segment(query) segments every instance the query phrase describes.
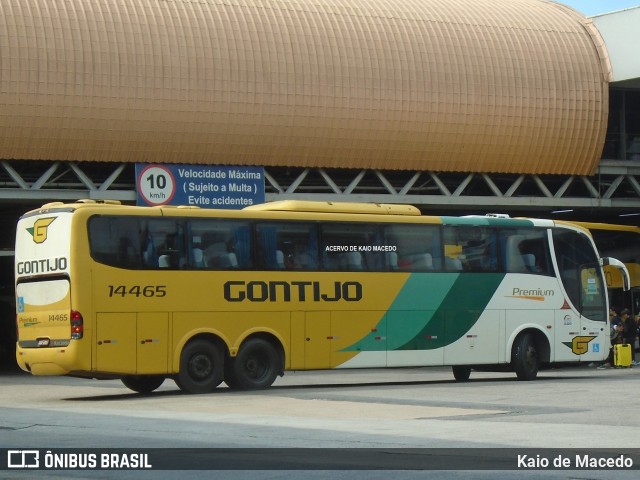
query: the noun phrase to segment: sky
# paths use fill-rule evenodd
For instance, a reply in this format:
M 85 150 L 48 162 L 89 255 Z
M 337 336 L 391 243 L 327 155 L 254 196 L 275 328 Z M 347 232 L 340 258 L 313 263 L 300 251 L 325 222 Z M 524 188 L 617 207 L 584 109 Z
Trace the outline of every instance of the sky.
M 640 5 L 640 0 L 558 0 L 559 2 L 569 6 L 582 13 L 586 16 L 591 16 L 606 13 Z

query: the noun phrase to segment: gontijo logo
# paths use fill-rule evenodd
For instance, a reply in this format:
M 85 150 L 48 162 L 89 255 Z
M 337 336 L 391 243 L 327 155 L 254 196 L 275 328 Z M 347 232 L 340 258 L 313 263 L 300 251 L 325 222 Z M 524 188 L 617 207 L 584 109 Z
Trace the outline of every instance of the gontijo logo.
M 31 228 L 26 228 L 32 237 L 34 242 L 38 244 L 45 242 L 47 238 L 48 228 L 51 223 L 57 218 L 55 217 L 39 218 Z
M 574 354 L 578 355 L 582 355 L 588 353 L 589 343 L 597 337 L 593 336 L 575 336 L 571 342 L 561 342 L 566 346 L 570 348 Z M 599 351 L 599 346 L 594 345 L 594 351 Z

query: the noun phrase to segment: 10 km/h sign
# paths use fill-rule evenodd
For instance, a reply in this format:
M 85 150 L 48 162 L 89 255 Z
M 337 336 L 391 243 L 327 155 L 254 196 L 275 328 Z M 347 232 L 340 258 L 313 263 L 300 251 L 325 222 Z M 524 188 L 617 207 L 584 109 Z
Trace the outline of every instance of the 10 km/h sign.
M 152 206 L 170 204 L 176 192 L 176 184 L 173 174 L 167 166 L 159 165 L 150 165 L 143 168 L 140 173 L 136 172 L 139 201 L 142 197 L 143 204 Z M 138 169 L 138 165 L 136 165 L 136 170 Z
M 264 167 L 250 167 L 178 165 L 136 164 L 137 204 L 150 206 L 167 205 L 186 205 L 199 206 L 205 208 L 227 208 L 237 209 L 254 204 L 263 203 L 265 198 L 264 187 Z

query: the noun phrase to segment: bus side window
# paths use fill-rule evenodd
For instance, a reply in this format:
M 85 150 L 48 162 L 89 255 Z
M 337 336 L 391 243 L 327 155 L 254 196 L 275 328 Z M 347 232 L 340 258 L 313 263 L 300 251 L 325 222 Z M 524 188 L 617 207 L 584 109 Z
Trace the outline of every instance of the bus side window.
M 388 263 L 388 270 L 401 270 L 421 272 L 438 271 L 442 269 L 441 236 L 439 227 L 435 225 L 387 225 L 384 230 L 384 245 L 390 249 L 395 255 L 395 265 Z M 387 256 L 387 262 L 393 257 Z
M 161 268 L 181 268 L 181 264 L 185 263 L 186 256 L 184 252 L 184 239 L 181 233 L 181 229 L 176 220 L 172 219 L 149 219 L 146 242 L 146 247 L 144 251 L 145 264 L 150 267 Z
M 323 263 L 323 269 L 330 271 L 378 271 L 384 269 L 384 252 L 373 247 L 380 246 L 381 241 L 380 228 L 375 225 L 350 222 L 325 224 L 321 228 Z
M 525 261 L 519 247 L 524 238 L 524 235 L 509 235 L 506 239 L 504 257 L 505 261 L 504 262 L 506 272 L 511 273 L 527 273 L 528 271 Z
M 464 266 L 465 270 L 473 272 L 483 272 L 496 271 L 498 267 L 496 233 L 493 229 L 482 227 L 473 227 L 469 228 L 462 228 L 462 236 L 464 240 L 461 259 Z
M 227 256 L 228 252 L 227 250 L 227 246 L 225 242 L 216 242 L 206 247 L 204 251 L 204 257 L 207 265 L 211 267 L 219 267 L 223 261 L 222 259 Z
M 135 267 L 139 266 L 139 260 L 140 256 L 138 251 L 132 240 L 123 232 L 123 236 L 119 237 L 118 248 L 118 258 L 117 263 L 124 267 Z
M 462 261 L 458 258 L 454 258 L 447 256 L 445 256 L 444 267 L 446 271 L 462 271 L 463 269 Z
M 196 247 L 192 249 L 193 266 L 196 268 L 206 268 L 207 265 L 204 256 L 204 251 L 200 248 Z
M 220 219 L 203 219 L 190 221 L 186 225 L 186 234 L 189 255 L 188 260 L 188 268 L 205 269 L 225 269 L 252 268 L 252 253 L 251 230 L 249 222 Z
M 520 228 L 521 229 L 507 229 L 501 230 L 499 234 L 504 270 L 508 273 L 532 273 L 546 275 L 551 275 L 549 260 L 549 254 L 547 246 L 546 231 Z
M 158 267 L 157 258 L 155 243 L 153 237 L 147 229 L 142 236 L 142 242 L 143 248 L 142 255 L 143 265 L 146 267 Z
M 268 270 L 276 270 L 284 268 L 284 253 L 278 247 L 278 232 L 275 224 L 258 224 L 256 227 L 256 248 L 257 252 L 256 256 L 256 260 L 258 268 Z M 276 259 L 278 250 L 282 253 L 282 259 L 278 263 Z
M 315 224 L 300 222 L 270 222 L 256 224 L 257 255 L 258 267 L 268 270 L 300 270 L 311 271 L 318 269 L 318 249 L 317 228 Z
M 91 256 L 98 262 L 117 267 L 133 269 L 140 269 L 141 265 L 141 247 L 140 240 L 135 234 L 138 230 L 138 221 L 130 217 L 120 217 L 94 216 L 89 221 L 89 236 Z
M 445 260 L 445 271 L 494 272 L 498 270 L 498 256 L 497 233 L 494 228 L 476 226 L 454 225 L 445 225 L 443 228 Z

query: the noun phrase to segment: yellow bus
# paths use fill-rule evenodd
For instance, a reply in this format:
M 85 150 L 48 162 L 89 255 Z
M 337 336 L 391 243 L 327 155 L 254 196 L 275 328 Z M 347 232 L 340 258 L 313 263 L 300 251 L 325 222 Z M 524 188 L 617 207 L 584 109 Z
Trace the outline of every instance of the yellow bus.
M 610 302 L 616 306 L 630 308 L 636 315 L 640 313 L 640 227 L 636 226 L 602 223 L 573 222 L 589 230 L 601 255 L 614 257 L 623 262 L 629 273 L 631 289 L 627 291 L 623 289 L 624 284 L 623 277 L 618 269 L 610 267 L 604 267 L 605 278 L 610 294 Z
M 514 371 L 520 380 L 533 380 L 540 369 L 559 364 L 605 360 L 609 350 L 608 305 L 602 265 L 623 265 L 614 259 L 600 259 L 587 230 L 546 220 L 475 217 L 424 216 L 413 206 L 295 201 L 274 202 L 238 210 L 215 210 L 175 207 L 139 207 L 87 201 L 70 204 L 54 203 L 22 215 L 17 225 L 15 256 L 18 336 L 16 357 L 21 368 L 35 375 L 68 375 L 90 378 L 119 378 L 133 391 L 149 393 L 171 377 L 184 392 L 207 393 L 224 382 L 233 389 L 267 388 L 287 370 L 452 365 L 455 379 L 468 380 L 472 369 Z

